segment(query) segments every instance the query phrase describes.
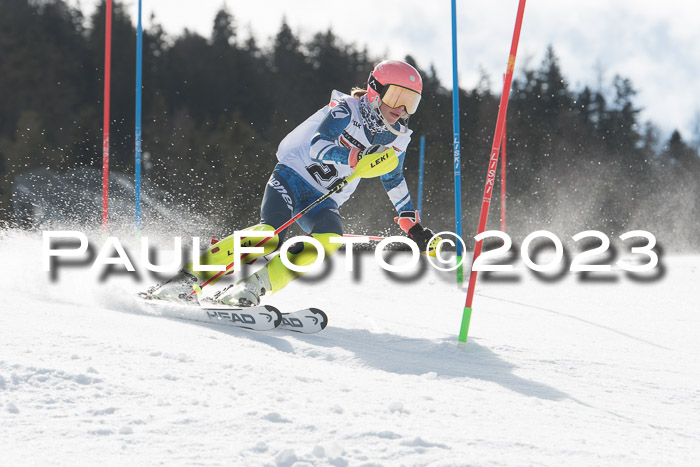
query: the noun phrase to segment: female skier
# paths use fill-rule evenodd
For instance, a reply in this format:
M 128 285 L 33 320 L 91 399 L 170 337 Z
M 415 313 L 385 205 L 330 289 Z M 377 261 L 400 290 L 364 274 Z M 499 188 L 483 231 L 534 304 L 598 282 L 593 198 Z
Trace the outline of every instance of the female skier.
M 297 127 L 282 140 L 277 151 L 278 162 L 267 183 L 261 206 L 261 223 L 245 230 L 260 231 L 273 231 L 319 198 L 352 172 L 360 159 L 367 155 L 382 153 L 393 147 L 400 163 L 394 170 L 379 177 L 398 214 L 394 219 L 402 229 L 424 252 L 433 236 L 432 231 L 421 226 L 418 212 L 414 209 L 403 173 L 403 162 L 412 131 L 408 127 L 409 117 L 415 113 L 421 98 L 422 80 L 417 70 L 403 61 L 387 60 L 379 63 L 369 75 L 367 89 L 353 88 L 350 95 L 336 91 L 332 92 L 330 103 L 319 110 Z M 259 271 L 218 293 L 215 298 L 222 303 L 235 306 L 258 306 L 262 295 L 279 291 L 300 274 L 287 268 L 278 255 Z M 330 242 L 330 238 L 343 236 L 342 220 L 338 209 L 354 192 L 361 179 L 357 178 L 300 218 L 296 223 L 322 245 L 326 256 L 333 254 L 342 244 Z M 189 263 L 175 278 L 150 290 L 154 298 L 171 299 L 191 297 L 193 289 L 198 290 L 200 285 L 213 283 L 218 277 L 215 272 L 193 270 Z M 213 265 L 231 264 L 232 236 L 212 246 L 200 259 L 200 264 Z M 312 264 L 317 259 L 317 250 L 312 244 L 301 242 L 288 250 L 287 255 L 291 262 L 300 266 Z M 270 253 L 283 243 L 286 230 L 265 243 L 265 252 L 247 255 L 245 262 Z M 261 238 L 249 237 L 242 242 L 245 247 L 255 245 Z

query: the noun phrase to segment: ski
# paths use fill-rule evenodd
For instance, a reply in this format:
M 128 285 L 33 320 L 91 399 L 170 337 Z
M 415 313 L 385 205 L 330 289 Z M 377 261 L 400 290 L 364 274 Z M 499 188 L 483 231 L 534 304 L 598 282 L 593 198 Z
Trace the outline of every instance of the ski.
M 321 310 L 317 308 L 308 308 L 289 313 L 282 313 L 282 321 L 278 328 L 308 334 L 316 333 L 326 328 L 328 321 L 327 315 Z
M 262 305 L 250 307 L 232 307 L 208 301 L 200 302 L 196 300 L 163 300 L 152 298 L 145 294 L 140 294 L 141 301 L 153 309 L 157 309 L 161 315 L 186 320 L 219 324 L 258 331 L 267 331 L 275 329 L 287 330 L 307 334 L 311 334 L 319 332 L 327 326 L 328 320 L 327 316 L 322 310 L 315 308 L 308 308 L 288 313 L 282 313 L 276 308 L 270 305 Z
M 201 309 L 206 315 L 208 322 L 227 325 L 260 331 L 266 331 L 274 329 L 281 325 L 282 316 L 278 309 L 270 305 L 262 305 L 253 307 L 243 308 L 215 307 L 202 307 Z
M 281 324 L 282 316 L 278 309 L 270 305 L 265 305 L 250 307 L 230 307 L 223 305 L 205 303 L 201 304 L 194 300 L 190 302 L 183 302 L 153 299 L 144 299 L 143 303 L 159 311 L 161 315 L 186 320 L 219 324 L 259 331 L 266 331 L 274 329 Z

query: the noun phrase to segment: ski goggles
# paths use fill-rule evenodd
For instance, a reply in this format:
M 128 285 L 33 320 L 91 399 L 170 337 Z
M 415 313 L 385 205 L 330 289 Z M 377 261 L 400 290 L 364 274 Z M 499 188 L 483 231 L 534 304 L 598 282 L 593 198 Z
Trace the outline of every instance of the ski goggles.
M 392 108 L 397 108 L 401 106 L 404 106 L 408 114 L 414 114 L 416 111 L 421 98 L 421 94 L 417 92 L 407 88 L 392 84 L 392 85 L 385 86 L 380 95 L 381 102 Z

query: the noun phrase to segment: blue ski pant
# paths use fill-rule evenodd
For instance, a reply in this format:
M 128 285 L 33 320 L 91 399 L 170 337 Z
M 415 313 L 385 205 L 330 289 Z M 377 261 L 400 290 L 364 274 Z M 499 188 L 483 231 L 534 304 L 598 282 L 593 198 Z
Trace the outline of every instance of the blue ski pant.
M 323 195 L 323 194 L 307 182 L 294 170 L 284 164 L 277 164 L 268 180 L 261 205 L 261 223 L 273 226 L 275 230 Z M 342 236 L 343 232 L 342 219 L 339 213 L 337 202 L 328 198 L 297 220 L 297 224 L 308 234 L 319 233 L 333 233 Z M 287 229 L 279 234 L 279 244 L 283 244 Z

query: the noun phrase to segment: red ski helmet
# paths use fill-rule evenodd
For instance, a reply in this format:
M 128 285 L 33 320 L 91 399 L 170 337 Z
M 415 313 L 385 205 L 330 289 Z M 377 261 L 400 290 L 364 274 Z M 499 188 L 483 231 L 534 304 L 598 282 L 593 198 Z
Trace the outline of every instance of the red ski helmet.
M 393 109 L 404 105 L 406 112 L 410 115 L 415 113 L 421 98 L 422 86 L 422 80 L 418 71 L 413 67 L 405 62 L 393 60 L 386 60 L 379 63 L 369 75 L 367 91 L 367 100 L 377 112 L 382 102 Z

